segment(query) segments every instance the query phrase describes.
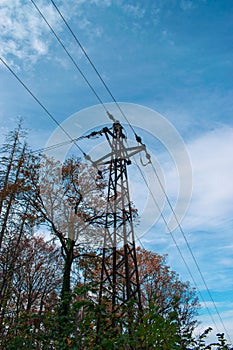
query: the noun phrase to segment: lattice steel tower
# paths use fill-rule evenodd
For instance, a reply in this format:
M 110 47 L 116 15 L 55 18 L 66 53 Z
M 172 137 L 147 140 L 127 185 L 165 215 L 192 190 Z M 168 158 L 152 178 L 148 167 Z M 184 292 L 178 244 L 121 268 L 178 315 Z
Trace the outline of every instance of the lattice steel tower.
M 121 312 L 122 306 L 132 300 L 138 309 L 141 310 L 141 298 L 137 263 L 133 222 L 133 217 L 135 212 L 130 201 L 129 187 L 127 175 L 127 167 L 131 162 L 129 158 L 146 148 L 142 145 L 134 147 L 126 147 L 126 138 L 123 132 L 123 128 L 119 122 L 114 122 L 112 129 L 104 128 L 102 131 L 105 135 L 111 150 L 110 152 L 95 162 L 96 166 L 103 164 L 109 167 L 108 189 L 107 196 L 107 204 L 105 216 L 105 230 L 100 283 L 99 300 L 99 305 L 107 305 L 108 312 L 112 314 Z

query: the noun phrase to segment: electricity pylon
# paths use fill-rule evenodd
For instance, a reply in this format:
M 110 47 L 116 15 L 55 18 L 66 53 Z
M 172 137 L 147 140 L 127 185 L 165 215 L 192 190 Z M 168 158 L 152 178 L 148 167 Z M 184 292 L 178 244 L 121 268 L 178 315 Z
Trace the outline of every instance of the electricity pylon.
M 108 312 L 113 316 L 120 313 L 128 308 L 124 307 L 128 302 L 132 301 L 134 305 L 140 312 L 142 308 L 140 288 L 136 254 L 135 239 L 133 225 L 133 218 L 135 213 L 130 200 L 129 187 L 127 173 L 127 167 L 131 162 L 130 158 L 139 152 L 146 150 L 144 145 L 133 147 L 126 147 L 126 138 L 123 132 L 123 128 L 119 122 L 114 122 L 112 129 L 104 128 L 102 131 L 105 135 L 111 150 L 110 152 L 95 162 L 95 166 L 104 165 L 109 167 L 109 172 L 105 218 L 105 222 L 104 243 L 103 247 L 99 297 L 99 305 L 107 305 Z M 111 326 L 114 326 L 114 320 Z

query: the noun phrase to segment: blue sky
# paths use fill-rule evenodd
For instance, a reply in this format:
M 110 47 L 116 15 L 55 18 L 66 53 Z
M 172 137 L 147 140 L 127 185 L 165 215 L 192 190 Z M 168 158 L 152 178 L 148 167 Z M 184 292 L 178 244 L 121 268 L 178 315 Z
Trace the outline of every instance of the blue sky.
M 182 224 L 191 247 L 215 301 L 228 332 L 233 340 L 233 280 L 233 243 L 232 232 L 233 186 L 232 182 L 233 112 L 233 2 L 229 0 L 156 0 L 152 1 L 96 0 L 56 1 L 57 4 L 95 64 L 117 101 L 144 106 L 158 112 L 177 129 L 189 152 L 193 173 L 193 189 L 190 205 Z M 99 103 L 29 0 L 0 1 L 0 54 L 52 114 L 61 123 L 78 111 Z M 29 140 L 34 149 L 44 146 L 56 126 L 27 92 L 1 64 L 0 69 L 0 98 L 1 142 L 4 135 L 16 125 L 18 116 L 23 116 L 25 126 L 29 131 Z M 107 103 L 112 101 L 76 44 L 67 31 L 49 0 L 37 0 L 37 4 L 77 62 L 103 101 Z M 168 253 L 168 262 L 181 276 L 184 281 L 191 279 L 170 236 L 165 233 L 164 225 L 159 221 L 142 238 L 145 247 L 161 253 Z M 142 130 L 144 139 L 163 171 L 167 192 L 171 199 L 175 198 L 177 175 L 175 168 L 164 149 L 146 132 Z M 174 234 L 217 325 L 219 331 L 223 331 L 221 324 L 181 234 L 176 230 Z M 201 315 L 202 326 L 215 326 L 204 308 Z M 86 121 L 86 127 L 91 129 L 93 125 L 91 119 Z M 143 116 L 138 125 L 143 129 Z M 152 117 L 151 126 L 156 125 Z

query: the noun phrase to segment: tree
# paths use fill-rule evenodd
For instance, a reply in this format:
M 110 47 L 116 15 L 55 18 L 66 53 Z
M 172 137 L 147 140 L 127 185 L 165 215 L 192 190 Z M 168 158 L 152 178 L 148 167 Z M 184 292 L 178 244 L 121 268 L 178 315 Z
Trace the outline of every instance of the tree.
M 137 248 L 137 259 L 139 272 L 143 309 L 143 313 L 141 326 L 139 326 L 138 319 L 138 311 L 132 300 L 128 305 L 124 306 L 124 310 L 118 310 L 116 317 L 115 324 L 119 326 L 120 333 L 126 329 L 128 323 L 127 318 L 127 307 L 131 312 L 131 317 L 130 326 L 135 334 L 135 344 L 139 343 L 143 349 L 142 345 L 151 348 L 158 348 L 158 340 L 166 342 L 166 338 L 175 340 L 178 345 L 178 349 L 185 349 L 193 338 L 193 332 L 197 323 L 195 316 L 197 314 L 198 300 L 194 289 L 190 287 L 189 283 L 180 281 L 179 276 L 173 271 L 169 267 L 166 263 L 166 257 L 141 248 Z M 85 277 L 84 282 L 87 285 L 95 286 L 95 290 L 92 289 L 91 298 L 98 305 L 98 286 L 101 267 L 101 258 L 94 254 L 88 258 L 78 260 L 79 268 L 83 271 L 82 275 Z M 103 327 L 107 327 L 101 331 L 110 333 L 109 322 L 106 315 L 103 319 Z M 112 302 L 105 298 L 105 311 Z M 139 342 L 140 337 L 143 337 L 143 342 Z M 122 283 L 119 279 L 118 283 Z
M 104 205 L 103 194 L 103 189 L 104 185 L 99 179 L 95 169 L 86 165 L 81 163 L 80 160 L 71 158 L 62 165 L 53 159 L 43 158 L 41 162 L 40 174 L 34 183 L 34 195 L 27 198 L 43 221 L 48 225 L 55 240 L 58 240 L 61 246 L 61 251 L 63 259 L 63 273 L 61 293 L 60 313 L 61 321 L 61 334 L 67 322 L 70 309 L 72 295 L 71 284 L 71 277 L 73 262 L 83 254 L 83 245 L 87 246 L 98 246 L 101 240 L 100 229 L 103 223 L 103 209 Z
M 5 234 L 10 234 L 12 224 L 17 223 L 21 217 L 25 215 L 29 208 L 27 203 L 23 199 L 22 193 L 30 190 L 28 180 L 28 176 L 24 176 L 35 168 L 36 160 L 28 148 L 24 140 L 24 133 L 20 122 L 18 127 L 8 135 L 6 142 L 1 149 L 0 166 L 0 176 L 1 180 L 0 185 L 0 249 L 4 241 Z
M 58 252 L 56 247 L 49 245 L 41 238 L 35 237 L 33 232 L 36 225 L 40 223 L 40 219 L 31 203 L 26 198 L 34 196 L 34 183 L 38 180 L 39 158 L 32 153 L 25 142 L 25 135 L 20 122 L 18 127 L 6 137 L 6 141 L 1 149 L 0 158 L 0 176 L 1 180 L 0 185 L 0 328 L 1 348 L 5 348 L 9 340 L 17 335 L 18 325 L 25 319 L 24 325 L 26 325 L 32 314 L 37 313 L 37 320 L 49 307 L 54 306 L 58 299 L 57 294 L 61 276 L 61 272 L 57 275 L 60 265 Z
M 192 335 L 197 323 L 195 319 L 198 303 L 195 292 L 187 282 L 181 282 L 178 275 L 167 266 L 165 257 L 138 247 L 137 252 L 143 307 L 141 315 L 137 306 L 132 299 L 114 312 L 107 312 L 110 304 L 106 296 L 104 305 L 98 306 L 99 279 L 101 266 L 100 250 L 102 246 L 105 205 L 105 182 L 95 169 L 73 158 L 67 160 L 63 165 L 51 159 L 35 157 L 26 144 L 21 125 L 9 136 L 0 154 L 0 312 L 0 347 L 7 350 L 26 349 L 58 350 L 63 349 L 131 349 L 140 350 L 152 349 L 219 350 L 231 350 L 223 334 L 217 334 L 217 342 L 206 345 L 206 339 L 209 329 L 197 338 Z M 50 229 L 52 239 L 48 243 L 37 234 L 42 224 Z M 97 323 L 100 316 L 102 320 L 97 344 Z M 119 275 L 118 283 L 124 283 L 124 279 Z
M 29 180 L 36 167 L 37 160 L 30 151 L 27 146 L 24 139 L 24 134 L 20 122 L 18 127 L 12 132 L 8 136 L 5 143 L 1 149 L 0 160 L 0 249 L 0 333 L 3 334 L 4 332 L 5 317 L 8 317 L 9 313 L 12 315 L 8 308 L 12 295 L 13 280 L 15 275 L 18 256 L 20 252 L 20 244 L 22 239 L 26 236 L 32 234 L 32 228 L 35 224 L 36 218 L 35 214 L 27 201 L 24 200 L 24 192 L 30 193 L 30 185 Z M 28 175 L 30 172 L 30 177 Z
M 147 307 L 148 303 L 152 302 L 156 305 L 158 314 L 162 315 L 166 319 L 167 315 L 174 311 L 177 316 L 177 323 L 179 330 L 180 337 L 182 338 L 183 344 L 186 344 L 185 338 L 189 342 L 192 336 L 194 330 L 197 324 L 195 317 L 197 313 L 198 305 L 198 299 L 196 295 L 195 290 L 191 288 L 189 282 L 181 282 L 178 275 L 173 271 L 169 267 L 166 263 L 166 257 L 144 249 L 138 248 L 137 252 L 141 289 L 144 307 Z
M 224 333 L 218 333 L 216 334 L 217 340 L 217 342 L 206 344 L 208 335 L 213 330 L 211 329 L 213 328 L 209 327 L 201 334 L 192 340 L 191 347 L 190 347 L 186 350 L 233 350 L 233 346 L 232 348 L 227 342 L 225 338 Z
M 11 293 L 8 297 L 7 302 L 7 310 L 3 322 L 4 330 L 2 340 L 2 346 L 10 343 L 17 338 L 25 339 L 29 337 L 27 333 L 30 328 L 30 335 L 43 330 L 43 323 L 48 314 L 53 310 L 54 317 L 59 294 L 58 293 L 61 281 L 61 258 L 57 247 L 48 243 L 41 237 L 23 237 L 18 246 L 11 246 L 18 249 L 18 255 L 15 262 L 14 273 L 11 283 Z
M 27 313 L 36 312 L 40 315 L 45 311 L 52 308 L 53 310 L 56 305 L 58 298 L 55 298 L 55 292 L 59 290 L 59 286 L 61 282 L 61 258 L 57 247 L 44 241 L 42 237 L 37 236 L 35 237 L 25 237 L 21 242 L 20 247 L 21 253 L 17 261 L 18 267 L 15 274 L 13 283 L 14 299 L 16 302 L 17 309 Z

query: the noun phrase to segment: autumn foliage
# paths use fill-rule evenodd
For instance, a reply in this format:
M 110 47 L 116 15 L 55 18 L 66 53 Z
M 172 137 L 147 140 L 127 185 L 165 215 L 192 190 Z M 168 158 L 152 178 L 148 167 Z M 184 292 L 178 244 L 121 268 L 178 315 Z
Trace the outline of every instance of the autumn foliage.
M 194 335 L 198 302 L 195 292 L 187 282 L 182 282 L 177 274 L 168 267 L 166 257 L 141 248 L 137 248 L 137 255 L 142 301 L 141 313 L 132 299 L 115 313 L 109 313 L 108 298 L 100 308 L 98 304 L 98 295 L 100 284 L 101 251 L 103 243 L 103 233 L 106 187 L 106 181 L 101 178 L 96 170 L 74 158 L 67 159 L 65 163 L 61 164 L 53 159 L 34 155 L 25 142 L 24 134 L 20 124 L 17 129 L 8 135 L 5 144 L 1 147 L 0 160 L 0 343 L 0 349 L 49 349 L 153 349 L 230 349 L 225 340 L 224 335 L 220 334 L 215 345 L 204 345 L 209 329 L 197 339 Z M 97 334 L 98 321 L 101 316 L 102 322 Z

